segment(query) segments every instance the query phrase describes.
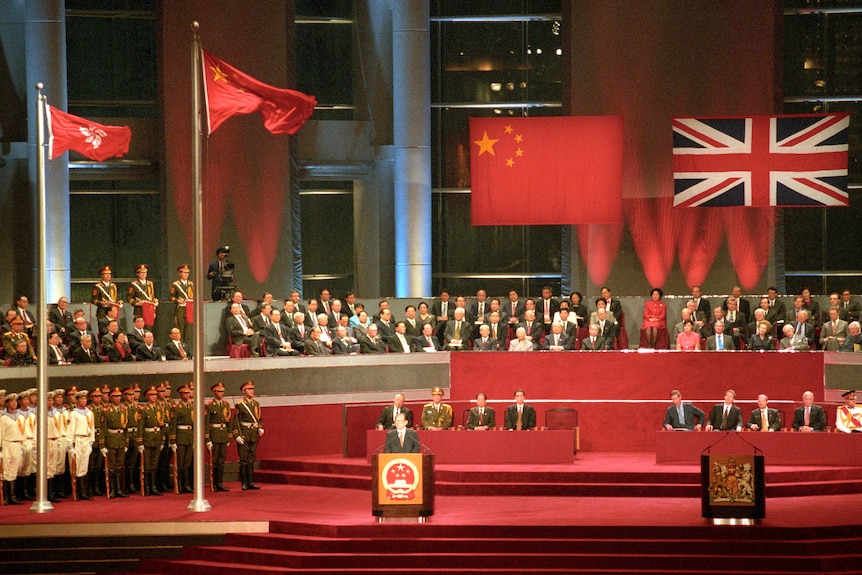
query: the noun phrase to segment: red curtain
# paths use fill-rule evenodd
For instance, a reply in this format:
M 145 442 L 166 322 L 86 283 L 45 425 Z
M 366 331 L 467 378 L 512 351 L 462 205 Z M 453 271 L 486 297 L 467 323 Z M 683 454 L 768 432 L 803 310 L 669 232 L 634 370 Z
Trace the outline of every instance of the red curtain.
M 746 290 L 755 287 L 767 264 L 774 237 L 775 220 L 777 213 L 775 208 L 757 208 L 736 207 L 720 209 L 728 214 L 724 221 L 731 259 L 741 287 Z
M 672 208 L 672 198 L 629 198 L 623 201 L 626 217 L 635 248 L 647 279 L 651 286 L 662 287 L 673 264 L 677 230 L 675 226 L 677 216 Z
M 676 240 L 676 246 L 680 267 L 689 288 L 703 283 L 707 276 L 717 255 L 724 236 L 724 220 L 726 213 L 720 209 L 696 208 L 673 210 L 676 217 L 675 227 L 677 232 Z
M 606 283 L 609 277 L 621 243 L 624 228 L 623 224 L 583 224 L 576 226 L 580 253 L 586 265 L 591 282 L 596 285 L 602 285 Z

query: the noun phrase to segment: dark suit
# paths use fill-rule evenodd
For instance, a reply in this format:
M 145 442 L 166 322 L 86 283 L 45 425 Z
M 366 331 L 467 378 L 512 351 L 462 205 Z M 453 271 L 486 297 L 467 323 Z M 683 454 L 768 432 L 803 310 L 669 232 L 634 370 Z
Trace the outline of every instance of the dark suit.
M 606 320 L 603 327 L 597 322 L 596 322 L 600 329 L 598 336 L 604 339 L 605 343 L 605 349 L 613 349 L 613 343 L 616 336 L 616 325 L 612 322 Z
M 61 334 L 61 337 L 65 338 L 66 333 L 74 329 L 73 318 L 72 314 L 68 310 L 62 311 L 55 305 L 49 310 L 49 320 L 55 325 L 55 329 Z
M 288 340 L 290 341 L 292 348 L 302 353 L 304 350 L 304 345 L 305 339 L 310 335 L 311 328 L 303 324 L 302 328 L 304 332 L 304 335 L 298 326 L 295 326 L 288 331 Z
M 855 345 L 859 345 L 862 350 L 862 333 L 858 334 L 855 336 L 850 336 L 848 332 L 848 334 L 838 351 L 843 352 L 856 352 Z
M 553 321 L 554 314 L 559 311 L 559 301 L 553 297 L 548 300 L 540 299 L 536 301 L 536 311 L 537 319 L 544 325 L 545 333 L 550 333 L 551 322 Z M 546 303 L 549 309 L 549 319 L 545 321 Z
M 713 311 L 710 303 L 708 299 L 701 297 L 698 302 L 697 301 L 698 305 L 696 311 L 701 313 L 703 318 L 709 318 L 713 317 Z
M 779 411 L 777 409 L 767 408 L 767 417 L 768 419 L 767 424 L 769 431 L 780 431 L 781 427 L 781 419 Z M 758 425 L 759 429 L 758 431 L 763 428 L 761 411 L 760 408 L 753 410 L 746 425 L 747 428 L 751 429 L 754 424 Z
M 556 336 L 552 333 L 545 335 L 544 344 L 543 342 L 542 349 L 546 350 L 550 350 L 551 346 L 554 345 L 554 338 L 557 337 L 560 339 L 556 345 L 560 346 L 565 350 L 569 350 L 573 348 L 573 344 L 574 340 L 570 340 L 568 336 L 563 333 Z
M 468 431 L 480 426 L 488 426 L 489 429 L 495 429 L 495 411 L 486 405 L 480 421 L 480 407 L 474 407 L 469 410 L 467 426 Z
M 141 346 L 134 352 L 138 361 L 161 361 L 161 351 L 159 347 L 153 346 L 151 350 L 147 348 L 146 344 Z
M 589 336 L 581 340 L 581 345 L 580 349 L 583 351 L 594 351 L 605 350 L 606 346 L 604 338 L 598 336 L 593 344 Z
M 394 404 L 390 404 L 383 408 L 381 415 L 376 424 L 378 426 L 382 426 L 383 429 L 394 429 L 394 417 L 393 413 L 395 408 Z M 399 413 L 403 413 L 406 417 L 407 423 L 407 427 L 413 427 L 413 416 L 412 412 L 409 408 L 402 406 Z
M 740 297 L 737 301 L 737 311 L 743 313 L 747 319 L 751 317 L 751 306 L 749 301 L 745 299 Z M 722 308 L 725 313 L 727 313 L 727 299 L 725 299 L 722 305 Z
M 413 341 L 412 346 L 413 351 L 419 352 L 424 351 L 424 348 L 429 347 L 433 347 L 436 351 L 440 351 L 442 349 L 438 339 L 435 335 L 430 336 L 431 341 L 431 345 L 429 345 L 428 340 L 425 336 L 418 337 Z
M 102 360 L 94 348 L 89 348 L 89 354 L 83 347 L 79 347 L 72 353 L 72 357 L 75 363 L 98 363 Z
M 508 333 L 508 329 L 504 320 L 501 318 L 499 323 L 495 326 L 491 324 L 487 324 L 491 330 L 490 337 L 494 338 L 501 342 L 505 342 Z
M 683 402 L 681 405 L 683 412 L 684 420 L 680 422 L 679 415 L 677 406 L 672 405 L 667 408 L 665 418 L 663 423 L 663 427 L 670 425 L 675 429 L 685 429 L 693 432 L 695 425 L 695 416 L 698 424 L 704 425 L 705 415 L 703 411 L 690 403 Z
M 718 431 L 732 431 L 742 427 L 742 413 L 740 408 L 734 405 L 731 406 L 726 421 L 725 426 L 721 425 L 725 403 L 715 404 L 711 412 L 708 420 L 708 424 Z
M 373 342 L 368 336 L 363 336 L 359 338 L 360 352 L 364 354 L 371 354 L 386 353 L 386 345 L 380 337 L 376 337 Z
M 49 344 L 47 354 L 48 352 L 49 365 L 59 365 L 59 359 L 56 354 L 56 353 L 52 347 Z M 67 348 L 61 344 L 57 346 L 64 362 L 70 362 L 72 358 Z
M 501 309 L 504 310 L 506 315 L 510 318 L 514 317 L 520 321 L 522 321 L 525 310 L 525 306 L 523 301 L 517 301 L 515 307 L 515 313 L 512 312 L 512 302 L 507 300 L 505 303 L 501 303 Z M 501 319 L 502 322 L 502 316 Z
M 306 356 L 325 356 L 330 353 L 329 349 L 326 347 L 324 343 L 319 340 L 316 341 L 309 338 L 305 340 L 304 345 L 304 352 Z
M 776 315 L 776 321 L 772 322 L 774 326 L 777 323 L 784 323 L 787 313 L 786 306 L 784 302 L 780 300 L 776 297 L 773 304 L 771 300 L 771 310 L 774 310 Z M 767 313 L 767 320 L 769 316 Z
M 69 332 L 68 337 L 69 347 L 73 354 L 75 350 L 80 347 L 80 340 L 82 336 L 81 332 L 76 329 L 76 330 Z M 98 343 L 96 336 L 91 331 L 87 331 L 86 334 L 91 336 L 94 348 Z
M 355 350 L 353 344 L 348 341 L 335 336 L 332 340 L 332 353 L 336 355 L 340 355 L 353 353 Z
M 491 337 L 490 336 L 484 344 L 481 337 L 474 340 L 473 345 L 473 351 L 499 351 L 502 349 L 502 345 L 500 341 Z
M 384 449 L 384 453 L 419 453 L 421 449 L 421 445 L 418 437 L 418 433 L 414 430 L 404 428 L 404 441 L 402 445 L 398 437 L 398 431 L 394 429 L 390 430 L 387 434 Z
M 735 345 L 733 339 L 730 335 L 724 333 L 720 336 L 723 341 L 723 350 L 735 350 Z M 717 341 L 718 335 L 712 335 L 707 338 L 706 345 L 706 351 L 718 351 L 718 345 Z
M 447 322 L 444 332 L 444 346 L 450 350 L 464 350 L 469 349 L 469 344 L 471 336 L 471 324 L 464 319 L 460 323 L 460 328 L 458 328 L 458 323 L 454 319 Z M 459 330 L 457 339 L 461 341 L 461 347 L 450 347 L 449 344 L 455 337 L 456 328 Z
M 540 348 L 541 343 L 541 339 L 544 334 L 544 329 L 542 323 L 536 319 L 529 327 L 526 321 L 517 325 L 517 327 L 524 327 L 527 336 L 531 336 L 534 350 Z
M 138 347 L 144 345 L 144 341 L 143 336 L 138 333 L 136 329 L 131 329 L 127 334 L 129 345 L 133 352 L 137 350 Z
M 235 315 L 230 315 L 225 321 L 225 328 L 230 337 L 231 342 L 235 345 L 250 344 L 251 340 L 250 336 L 245 335 L 243 326 L 240 320 Z M 251 328 L 251 324 L 248 320 L 244 318 L 246 323 L 247 328 Z
M 123 344 L 122 349 L 122 354 L 120 351 L 119 344 L 113 343 L 105 346 L 104 350 L 110 362 L 126 362 L 135 361 L 135 357 L 133 352 L 128 344 Z
M 827 425 L 825 412 L 819 405 L 812 405 L 810 408 L 809 421 L 809 425 L 814 431 L 819 432 L 825 431 L 826 425 Z M 794 411 L 793 430 L 798 431 L 800 427 L 804 426 L 804 415 L 805 407 L 801 406 Z
M 801 335 L 804 335 L 806 339 L 809 346 L 813 345 L 815 337 L 815 328 L 811 323 L 805 322 L 802 326 L 802 331 Z M 793 326 L 795 333 L 799 333 L 799 322 L 795 320 L 789 323 L 789 324 Z
M 522 417 L 522 430 L 531 430 L 536 427 L 536 413 L 533 407 L 525 403 L 523 404 Z M 518 413 L 517 410 L 517 404 L 513 404 L 507 408 L 505 416 L 505 428 L 509 430 L 515 430 L 517 426 Z
M 612 314 L 617 321 L 621 321 L 622 315 L 622 311 L 621 304 L 619 300 L 612 297 L 610 301 L 609 305 L 606 306 L 607 311 Z
M 381 320 L 375 322 L 378 327 L 378 336 L 382 339 L 387 343 L 395 336 L 395 322 L 392 320 L 390 320 L 388 326 Z
M 408 319 L 403 320 L 405 324 L 406 328 L 406 335 L 409 343 L 412 339 L 421 335 L 422 327 L 422 322 L 418 318 L 414 318 L 415 328 Z
M 177 342 L 171 340 L 166 346 L 164 351 L 166 360 L 182 360 L 183 358 L 177 346 L 178 343 L 181 346 L 185 353 L 187 358 L 192 358 L 191 354 L 187 345 L 181 341 Z
M 388 351 L 391 353 L 404 353 L 405 351 L 410 349 L 410 341 L 414 338 L 411 338 L 405 335 L 406 348 L 401 342 L 396 333 L 388 342 Z
M 290 329 L 279 323 L 270 322 L 270 324 L 263 330 L 262 335 L 266 342 L 266 348 L 268 356 L 282 356 L 299 355 L 300 352 L 293 348 L 293 344 L 290 340 Z M 291 343 L 291 352 L 281 348 L 282 340 Z

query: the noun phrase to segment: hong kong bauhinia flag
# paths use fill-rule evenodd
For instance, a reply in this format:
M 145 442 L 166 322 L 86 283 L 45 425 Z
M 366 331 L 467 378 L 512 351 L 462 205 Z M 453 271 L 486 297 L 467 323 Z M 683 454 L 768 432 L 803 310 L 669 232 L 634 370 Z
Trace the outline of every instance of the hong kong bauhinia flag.
M 107 126 L 73 115 L 63 112 L 52 106 L 46 105 L 47 124 L 49 132 L 49 155 L 52 160 L 68 150 L 73 150 L 93 160 L 102 161 L 114 157 L 121 157 L 128 152 L 131 138 L 131 129 L 127 126 Z
M 680 117 L 673 119 L 674 187 L 674 206 L 683 207 L 705 206 L 804 207 L 849 206 L 848 183 L 848 146 L 849 114 L 838 113 L 805 115 L 720 118 L 702 118 Z
M 294 134 L 312 114 L 317 103 L 316 97 L 294 90 L 277 88 L 261 82 L 203 50 L 203 65 L 204 83 L 209 134 L 213 133 L 225 120 L 235 115 L 247 114 L 259 111 L 263 118 L 266 129 L 274 134 Z
M 623 118 L 616 116 L 512 118 L 470 118 L 470 158 L 472 218 L 473 225 L 558 225 L 592 223 L 614 224 L 622 222 Z

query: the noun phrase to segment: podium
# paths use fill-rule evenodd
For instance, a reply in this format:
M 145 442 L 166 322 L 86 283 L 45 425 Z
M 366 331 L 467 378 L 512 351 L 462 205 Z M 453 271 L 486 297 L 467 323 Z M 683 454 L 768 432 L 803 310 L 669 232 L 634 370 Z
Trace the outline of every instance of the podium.
M 434 514 L 434 455 L 415 453 L 377 453 L 372 456 L 372 514 L 382 521 L 389 519 L 400 521 L 414 520 L 420 522 Z
M 702 512 L 702 517 L 712 524 L 754 524 L 765 517 L 765 464 L 762 452 L 735 432 L 719 432 L 725 435 L 716 444 L 728 438 L 737 439 L 728 443 L 744 444 L 752 449 L 741 449 L 737 446 L 724 445 L 722 450 L 712 450 L 715 444 L 705 449 L 701 456 Z

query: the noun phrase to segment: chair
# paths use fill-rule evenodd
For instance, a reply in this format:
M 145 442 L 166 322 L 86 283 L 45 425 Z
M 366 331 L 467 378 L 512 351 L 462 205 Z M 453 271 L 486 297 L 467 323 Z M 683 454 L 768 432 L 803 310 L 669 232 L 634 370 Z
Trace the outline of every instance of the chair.
M 627 331 L 625 325 L 625 312 L 621 310 L 620 318 L 617 318 L 618 323 L 617 328 L 617 332 L 615 340 L 615 349 L 620 350 L 628 349 L 628 340 Z
M 545 411 L 545 429 L 550 430 L 573 430 L 575 439 L 574 448 L 575 454 L 579 449 L 579 415 L 576 409 L 565 407 L 552 408 Z
M 655 349 L 669 349 L 670 343 L 668 329 L 664 326 L 660 326 L 657 333 Z M 648 341 L 645 328 L 640 328 L 640 337 L 639 348 L 649 348 Z
M 231 358 L 246 358 L 251 357 L 251 350 L 249 344 L 233 344 L 231 334 L 228 332 L 227 347 L 227 355 Z
M 467 429 L 469 419 L 470 409 L 468 408 L 463 411 L 462 424 L 461 428 L 462 427 L 463 429 Z

